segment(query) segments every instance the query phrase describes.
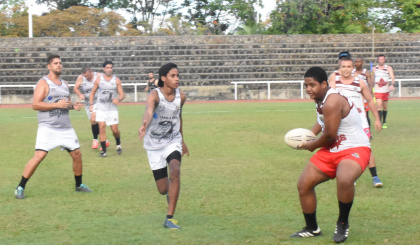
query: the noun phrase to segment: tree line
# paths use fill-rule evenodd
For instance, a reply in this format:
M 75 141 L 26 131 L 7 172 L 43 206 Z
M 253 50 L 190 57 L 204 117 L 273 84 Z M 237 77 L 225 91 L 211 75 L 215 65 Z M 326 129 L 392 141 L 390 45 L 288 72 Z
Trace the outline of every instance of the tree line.
M 58 37 L 97 36 L 173 35 L 277 34 L 331 34 L 354 33 L 370 33 L 374 27 L 376 32 L 385 32 L 396 31 L 410 33 L 420 32 L 420 0 L 276 0 L 276 7 L 269 15 L 267 20 L 261 22 L 261 16 L 257 14 L 256 7 L 258 1 L 262 7 L 262 1 L 252 0 L 120 0 L 112 1 L 100 0 L 94 3 L 83 0 L 36 0 L 36 3 L 48 5 L 49 11 L 45 13 L 33 13 L 33 37 L 53 36 Z M 28 8 L 24 0 L 5 0 L 0 3 L 0 37 L 28 37 Z

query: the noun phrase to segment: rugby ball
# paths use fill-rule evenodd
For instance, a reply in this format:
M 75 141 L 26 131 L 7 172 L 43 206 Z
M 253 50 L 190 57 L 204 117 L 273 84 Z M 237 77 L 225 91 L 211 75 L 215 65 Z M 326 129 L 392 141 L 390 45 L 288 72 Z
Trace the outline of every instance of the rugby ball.
M 296 149 L 300 149 L 300 146 L 305 142 L 313 140 L 316 138 L 316 135 L 311 131 L 307 129 L 303 128 L 296 128 L 287 132 L 284 138 L 285 143 L 290 147 Z

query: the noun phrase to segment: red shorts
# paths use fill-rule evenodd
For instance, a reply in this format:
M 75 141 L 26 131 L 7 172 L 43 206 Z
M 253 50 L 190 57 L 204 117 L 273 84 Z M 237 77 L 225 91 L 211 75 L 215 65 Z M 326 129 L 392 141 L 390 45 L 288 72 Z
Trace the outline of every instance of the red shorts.
M 380 99 L 384 101 L 388 101 L 389 99 L 389 92 L 385 93 L 375 93 L 375 97 L 376 99 Z
M 316 166 L 323 172 L 333 179 L 336 177 L 336 172 L 338 164 L 343 160 L 347 160 L 345 159 L 356 161 L 360 166 L 363 173 L 369 163 L 371 153 L 371 149 L 368 147 L 356 147 L 334 153 L 328 152 L 330 151 L 325 148 L 320 149 L 310 160 Z
M 364 102 L 364 107 L 366 112 L 370 110 L 367 102 Z

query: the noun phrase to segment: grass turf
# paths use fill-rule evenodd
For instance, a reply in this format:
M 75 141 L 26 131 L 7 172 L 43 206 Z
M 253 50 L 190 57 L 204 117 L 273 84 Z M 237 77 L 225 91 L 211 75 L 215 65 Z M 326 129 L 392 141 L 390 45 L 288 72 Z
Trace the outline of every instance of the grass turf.
M 289 235 L 304 227 L 296 186 L 296 181 L 312 153 L 290 149 L 283 143 L 283 136 L 288 130 L 299 127 L 310 128 L 315 122 L 315 111 L 313 102 L 267 102 L 194 104 L 187 102 L 183 111 L 185 140 L 190 150 L 190 157 L 184 156 L 182 164 L 181 192 L 175 217 L 183 229 L 177 231 L 165 230 L 162 226 L 166 213 L 166 198 L 158 194 L 142 144 L 138 139 L 138 133 L 144 108 L 144 104 L 120 106 L 120 126 L 123 149 L 122 155 L 117 155 L 109 127 L 107 133 L 111 143 L 107 159 L 98 158 L 99 151 L 90 149 L 91 137 L 90 127 L 84 111 L 71 111 L 72 122 L 81 143 L 84 165 L 83 182 L 93 189 L 94 193 L 75 193 L 71 159 L 67 153 L 56 149 L 50 152 L 27 184 L 25 191 L 26 200 L 16 200 L 13 194 L 26 163 L 33 155 L 37 126 L 36 113 L 29 108 L 0 108 L 0 129 L 2 140 L 0 147 L 1 171 L 0 201 L 0 244 L 257 244 L 331 244 L 338 212 L 335 181 L 330 181 L 317 187 L 318 207 L 318 222 L 323 232 L 322 236 L 310 239 L 288 239 Z M 389 102 L 388 124 L 389 128 L 379 133 L 373 132 L 372 148 L 377 160 L 378 173 L 384 184 L 384 188 L 376 189 L 372 187 L 370 174 L 368 169 L 357 182 L 355 200 L 350 217 L 350 228 L 348 244 L 415 244 L 419 240 L 418 225 L 420 218 L 419 192 L 417 186 L 417 175 L 420 171 L 419 156 L 417 151 L 420 113 L 419 100 L 395 100 Z

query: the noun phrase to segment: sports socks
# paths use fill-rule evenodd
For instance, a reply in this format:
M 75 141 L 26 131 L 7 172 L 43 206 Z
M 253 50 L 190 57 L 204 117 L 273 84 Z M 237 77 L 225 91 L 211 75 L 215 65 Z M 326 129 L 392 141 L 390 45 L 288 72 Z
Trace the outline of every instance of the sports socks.
M 378 114 L 379 114 L 380 121 L 382 121 L 383 110 L 382 112 L 382 110 L 378 110 Z
M 377 176 L 377 174 L 376 167 L 371 167 L 373 168 L 369 168 L 372 178 L 373 177 Z
M 82 183 L 82 175 L 78 176 L 74 176 L 75 178 L 76 183 L 76 187 L 80 187 L 80 186 Z
M 349 203 L 343 203 L 339 201 L 339 216 L 338 221 L 342 223 L 348 223 L 349 214 L 353 203 L 353 201 Z
M 92 124 L 91 126 L 93 137 L 93 139 L 98 139 L 99 131 L 99 125 L 97 124 Z
M 370 112 L 366 111 L 366 116 L 368 123 L 370 129 L 371 126 L 371 122 L 369 117 L 369 113 Z
M 103 152 L 106 152 L 106 141 L 101 141 L 103 142 L 100 142 L 102 149 Z
M 20 187 L 25 188 L 26 184 L 29 179 L 30 178 L 26 178 L 22 176 L 22 178 L 19 184 L 19 186 L 22 186 Z
M 318 227 L 316 217 L 316 212 L 312 213 L 308 213 L 310 214 L 304 213 L 303 213 L 305 220 L 306 224 L 306 228 L 314 230 L 317 230 Z
M 173 215 L 167 215 L 166 218 L 168 219 L 172 219 L 173 217 Z
M 120 140 L 120 138 L 115 138 L 116 139 L 116 143 L 117 147 L 119 145 L 121 145 Z
M 384 109 L 383 114 L 383 123 L 386 123 L 387 110 L 386 112 Z

